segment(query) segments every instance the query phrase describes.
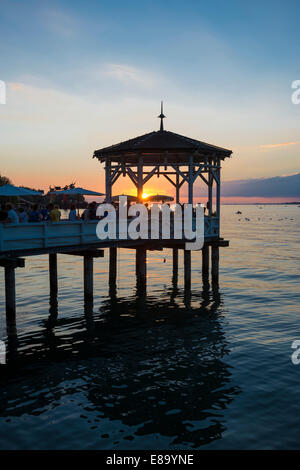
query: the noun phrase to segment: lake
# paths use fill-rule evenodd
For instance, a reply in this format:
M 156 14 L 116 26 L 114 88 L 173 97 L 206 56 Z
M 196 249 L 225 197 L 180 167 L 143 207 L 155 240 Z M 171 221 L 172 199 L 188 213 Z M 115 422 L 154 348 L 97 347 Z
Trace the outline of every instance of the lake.
M 192 252 L 192 292 L 184 292 L 182 252 L 179 258 L 178 285 L 172 278 L 172 254 L 170 250 L 148 252 L 147 275 L 147 294 L 137 289 L 135 274 L 135 251 L 127 249 L 118 250 L 118 278 L 116 292 L 108 289 L 108 254 L 94 261 L 94 306 L 83 303 L 83 260 L 79 257 L 58 254 L 59 289 L 57 306 L 53 300 L 49 305 L 48 256 L 27 257 L 25 269 L 16 270 L 17 310 L 17 336 L 6 340 L 4 274 L 1 268 L 0 321 L 0 339 L 6 342 L 8 350 L 7 365 L 0 366 L 0 449 L 299 449 L 300 411 L 298 400 L 300 388 L 300 367 L 291 362 L 292 342 L 300 339 L 299 315 L 300 293 L 299 244 L 300 208 L 296 205 L 264 206 L 222 206 L 221 234 L 230 241 L 230 248 L 220 248 L 220 291 L 213 291 L 203 288 L 201 276 L 201 252 Z

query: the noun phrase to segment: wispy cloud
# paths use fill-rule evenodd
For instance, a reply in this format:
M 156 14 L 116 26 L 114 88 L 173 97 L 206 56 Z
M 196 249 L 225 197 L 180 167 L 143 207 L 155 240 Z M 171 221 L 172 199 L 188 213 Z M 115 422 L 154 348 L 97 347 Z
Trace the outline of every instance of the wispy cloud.
M 118 81 L 125 83 L 134 83 L 140 86 L 148 88 L 153 87 L 157 83 L 157 79 L 154 75 L 150 73 L 127 64 L 110 63 L 104 65 L 102 73 Z
M 52 8 L 44 10 L 42 16 L 45 23 L 48 29 L 53 33 L 58 35 L 63 38 L 67 38 L 72 37 L 75 33 L 78 27 L 78 21 L 74 17 L 67 13 L 61 10 Z
M 274 144 L 260 145 L 259 148 L 275 148 L 289 146 L 296 145 L 300 144 L 300 142 L 286 142 L 282 143 Z

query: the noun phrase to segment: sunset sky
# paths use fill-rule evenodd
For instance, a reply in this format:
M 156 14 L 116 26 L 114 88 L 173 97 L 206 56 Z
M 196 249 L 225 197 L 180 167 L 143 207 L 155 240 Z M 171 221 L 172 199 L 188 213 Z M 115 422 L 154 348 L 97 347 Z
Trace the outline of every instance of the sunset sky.
M 300 4 L 298 0 L 233 1 L 170 0 L 144 1 L 29 1 L 0 0 L 1 54 L 0 80 L 5 81 L 7 89 L 6 104 L 0 106 L 0 124 L 1 173 L 11 178 L 14 184 L 46 189 L 51 185 L 64 185 L 76 180 L 77 185 L 104 192 L 104 173 L 99 163 L 91 158 L 94 150 L 158 129 L 160 99 L 165 102 L 165 129 L 233 150 L 233 157 L 223 163 L 223 181 L 291 175 L 300 172 L 300 105 L 291 103 L 292 82 L 300 78 Z M 146 188 L 147 192 L 173 192 L 168 183 L 152 179 Z M 120 178 L 114 193 L 134 191 L 129 180 Z

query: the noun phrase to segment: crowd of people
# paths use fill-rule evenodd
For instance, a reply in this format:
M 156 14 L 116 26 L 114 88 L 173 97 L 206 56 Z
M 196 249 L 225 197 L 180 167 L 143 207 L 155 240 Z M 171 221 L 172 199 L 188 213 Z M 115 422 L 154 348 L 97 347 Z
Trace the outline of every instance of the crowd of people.
M 19 207 L 15 207 L 12 203 L 1 204 L 0 211 L 0 223 L 10 223 L 14 224 L 21 223 L 52 222 L 59 222 L 61 219 L 61 212 L 59 206 L 56 204 L 51 203 L 46 206 L 44 205 L 35 204 L 31 206 L 20 205 Z M 63 220 L 75 221 L 80 219 L 84 221 L 100 219 L 98 218 L 97 213 L 98 202 L 92 201 L 82 213 L 81 215 L 78 215 L 75 204 L 71 204 L 68 214 L 68 218 Z M 118 203 L 112 203 L 116 209 L 118 211 Z M 128 208 L 131 205 L 129 201 Z M 148 204 L 145 204 L 148 210 Z M 206 208 L 204 207 L 204 213 Z
M 4 204 L 1 204 L 0 213 L 0 223 L 10 223 L 14 224 L 23 223 L 50 222 L 59 222 L 61 219 L 61 212 L 58 205 L 51 203 L 46 206 L 44 205 L 34 204 L 30 206 L 21 205 L 16 207 L 11 203 Z M 98 218 L 96 214 L 98 204 L 94 201 L 88 205 L 80 217 L 77 213 L 75 204 L 71 204 L 67 220 L 72 221 L 81 220 L 93 220 Z

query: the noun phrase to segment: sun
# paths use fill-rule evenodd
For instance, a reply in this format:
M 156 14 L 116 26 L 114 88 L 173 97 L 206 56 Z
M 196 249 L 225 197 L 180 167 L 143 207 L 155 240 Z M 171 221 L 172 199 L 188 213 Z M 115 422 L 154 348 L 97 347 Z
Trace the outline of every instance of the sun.
M 143 199 L 145 199 L 150 195 L 147 193 L 143 193 L 142 196 Z

